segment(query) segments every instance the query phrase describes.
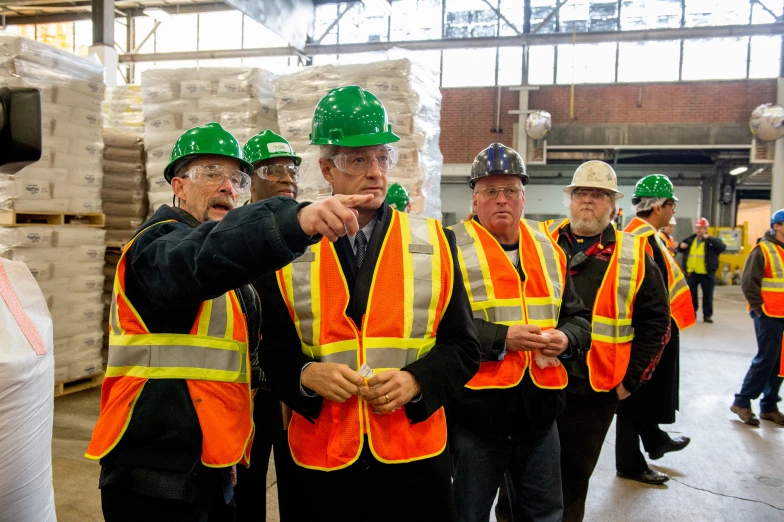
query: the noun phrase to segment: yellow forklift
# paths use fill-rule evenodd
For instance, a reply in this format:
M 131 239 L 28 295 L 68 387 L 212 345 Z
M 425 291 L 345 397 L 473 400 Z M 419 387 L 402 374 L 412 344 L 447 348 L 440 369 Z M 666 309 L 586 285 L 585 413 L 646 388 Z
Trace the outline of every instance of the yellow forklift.
M 747 224 L 743 223 L 735 227 L 709 227 L 709 234 L 722 240 L 727 248 L 719 257 L 719 266 L 716 276 L 719 283 L 725 285 L 740 284 L 741 274 L 748 256 L 754 245 L 750 243 Z

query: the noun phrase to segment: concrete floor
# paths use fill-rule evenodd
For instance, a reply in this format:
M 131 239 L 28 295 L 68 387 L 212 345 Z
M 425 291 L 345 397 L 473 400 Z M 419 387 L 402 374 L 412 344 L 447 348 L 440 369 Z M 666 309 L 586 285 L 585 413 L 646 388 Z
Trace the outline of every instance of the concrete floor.
M 681 375 L 681 410 L 676 424 L 663 427 L 669 432 L 691 436 L 692 443 L 681 452 L 668 454 L 651 466 L 670 475 L 673 479 L 664 486 L 650 486 L 616 478 L 614 463 L 615 430 L 611 427 L 596 471 L 591 482 L 586 515 L 586 521 L 620 521 L 629 522 L 692 521 L 761 522 L 784 521 L 784 429 L 766 420 L 757 429 L 743 424 L 728 409 L 756 350 L 753 327 L 738 287 L 719 287 L 716 292 L 714 325 L 699 323 L 682 334 Z M 99 391 L 91 390 L 56 399 L 53 444 L 53 466 L 57 513 L 60 522 L 85 522 L 102 520 L 98 488 L 98 465 L 82 457 L 98 412 Z M 273 467 L 271 470 L 267 490 L 269 521 L 278 521 Z

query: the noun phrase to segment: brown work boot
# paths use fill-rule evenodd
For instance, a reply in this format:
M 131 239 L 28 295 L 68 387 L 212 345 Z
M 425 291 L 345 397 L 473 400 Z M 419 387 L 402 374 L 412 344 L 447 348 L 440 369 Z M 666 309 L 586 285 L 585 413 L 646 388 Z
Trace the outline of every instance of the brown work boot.
M 750 408 L 741 408 L 733 404 L 730 409 L 734 413 L 736 413 L 743 422 L 749 425 L 754 426 L 758 426 L 760 423 L 759 419 Z
M 773 411 L 775 412 L 763 413 L 760 414 L 760 418 L 764 419 L 769 420 L 777 424 L 784 426 L 784 414 L 779 411 Z

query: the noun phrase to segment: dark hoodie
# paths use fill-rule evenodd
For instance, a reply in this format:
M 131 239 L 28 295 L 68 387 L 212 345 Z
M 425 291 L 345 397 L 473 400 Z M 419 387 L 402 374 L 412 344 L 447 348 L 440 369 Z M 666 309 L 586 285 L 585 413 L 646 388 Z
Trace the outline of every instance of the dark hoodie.
M 752 310 L 756 312 L 760 315 L 763 315 L 762 307 L 763 301 L 761 294 L 761 284 L 765 269 L 765 259 L 761 249 L 756 246 L 752 250 L 747 259 L 742 276 L 741 287 L 744 295 Z M 777 240 L 772 230 L 767 230 L 761 241 L 768 241 L 784 249 L 784 243 Z

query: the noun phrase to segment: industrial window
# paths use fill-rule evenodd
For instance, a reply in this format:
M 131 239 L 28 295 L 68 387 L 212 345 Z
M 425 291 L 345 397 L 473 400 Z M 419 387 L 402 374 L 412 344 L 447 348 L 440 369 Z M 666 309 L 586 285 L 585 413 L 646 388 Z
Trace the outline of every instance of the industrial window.
M 765 0 L 761 3 L 754 1 L 752 4 L 752 24 L 762 24 L 773 23 L 777 21 L 777 17 L 781 15 L 784 10 L 784 0 Z M 776 12 L 776 16 L 772 15 Z
M 496 52 L 496 48 L 484 48 L 480 49 L 459 49 L 443 51 L 442 87 L 467 87 L 490 86 L 495 85 Z
M 445 4 L 444 11 L 444 38 L 469 38 L 498 36 L 498 18 L 494 11 L 483 0 L 444 0 Z M 498 0 L 489 0 L 494 7 L 498 7 Z
M 615 81 L 615 65 L 616 43 L 603 43 L 599 44 L 558 45 L 557 84 L 584 83 L 611 83 Z
M 756 36 L 751 38 L 751 51 L 749 67 L 749 78 L 774 78 L 779 75 L 781 56 L 781 50 L 782 38 L 779 36 Z
M 442 37 L 441 31 L 442 9 L 440 0 L 398 0 L 393 3 L 393 15 L 391 19 L 391 41 L 399 41 L 438 39 Z
M 539 27 L 553 11 L 553 4 L 551 0 L 531 0 L 531 29 L 532 31 L 539 26 L 537 33 L 551 33 L 556 32 L 557 17 L 552 15 L 545 24 Z
M 498 74 L 498 85 L 520 85 L 522 81 L 522 46 L 516 47 L 503 47 L 499 48 L 499 52 L 498 61 L 499 65 Z
M 361 3 L 347 4 L 351 6 L 339 23 L 338 39 L 339 43 L 358 43 L 388 41 L 389 26 L 388 17 L 375 15 L 364 8 Z
M 238 11 L 220 11 L 199 16 L 198 31 L 198 50 L 221 50 L 242 48 L 243 44 L 242 31 L 243 33 L 243 14 Z
M 248 16 L 244 16 L 243 37 L 243 48 L 282 47 L 289 45 L 286 40 L 272 31 Z
M 617 29 L 619 14 L 617 0 L 572 0 L 561 7 L 559 14 L 560 26 L 560 32 L 613 31 Z
M 535 85 L 549 85 L 554 83 L 554 66 L 555 46 L 533 46 L 528 48 L 529 70 L 529 83 Z
M 652 41 L 650 42 L 623 42 L 619 44 L 618 82 L 669 81 L 677 81 L 679 72 L 680 41 Z
M 135 33 L 135 41 L 133 44 L 134 48 L 140 44 L 145 36 L 148 35 L 154 26 L 155 22 L 153 18 L 146 16 L 134 17 Z M 155 52 L 155 42 L 156 36 L 154 35 L 147 39 L 143 46 L 139 49 L 138 53 L 151 53 Z M 136 65 L 137 70 L 142 63 Z
M 516 2 L 504 1 L 502 0 L 500 9 L 501 13 L 512 25 L 514 29 L 508 25 L 505 21 L 501 20 L 499 25 L 500 29 L 499 34 L 501 36 L 514 36 L 519 33 L 523 33 L 524 17 L 524 2 Z
M 688 40 L 684 41 L 684 55 L 682 75 L 682 80 L 733 79 L 746 78 L 746 65 L 748 49 L 748 38 L 726 38 L 724 39 L 712 39 Z
M 685 9 L 684 13 L 685 27 L 697 26 L 743 25 L 749 23 L 750 9 L 750 3 L 746 0 L 685 0 Z
M 161 25 L 156 33 L 156 52 L 180 52 L 191 51 L 196 48 L 197 34 L 197 21 L 198 15 L 194 14 L 182 14 L 177 16 L 168 17 L 161 21 Z
M 620 26 L 622 30 L 638 30 L 658 28 L 676 28 L 681 26 L 681 0 L 623 0 L 620 15 Z

